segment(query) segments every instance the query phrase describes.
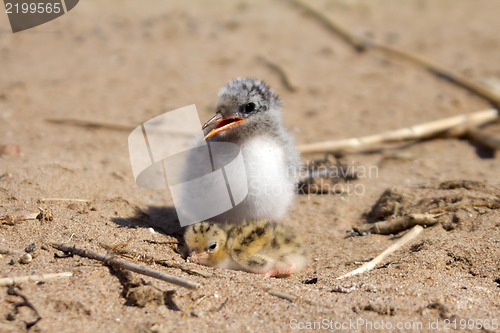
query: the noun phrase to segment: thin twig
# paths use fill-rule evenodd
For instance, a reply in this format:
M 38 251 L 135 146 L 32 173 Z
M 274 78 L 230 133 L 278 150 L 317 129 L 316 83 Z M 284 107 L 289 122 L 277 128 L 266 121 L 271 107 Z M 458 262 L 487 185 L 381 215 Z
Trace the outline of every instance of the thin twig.
M 59 201 L 66 202 L 88 202 L 92 201 L 87 199 L 73 198 L 40 198 L 38 201 L 42 203 L 45 202 L 55 202 Z
M 368 234 L 368 233 L 385 235 L 398 233 L 398 232 L 409 229 L 416 225 L 427 226 L 431 226 L 436 224 L 440 222 L 437 218 L 445 215 L 445 213 L 433 214 L 426 213 L 422 214 L 411 214 L 395 218 L 389 220 L 372 223 L 365 225 L 359 227 L 353 228 L 358 234 Z
M 465 134 L 468 138 L 481 144 L 482 144 L 487 147 L 494 150 L 500 150 L 500 137 L 491 135 L 486 133 L 484 133 L 477 129 L 469 129 Z
M 157 259 L 151 256 L 143 254 L 138 255 L 135 253 L 129 252 L 122 248 L 118 249 L 116 245 L 112 246 L 102 243 L 98 244 L 107 250 L 122 256 L 132 259 L 144 262 L 154 263 L 166 267 L 179 269 L 186 273 L 192 275 L 196 275 L 208 278 L 213 276 L 213 274 L 209 272 L 197 269 L 193 269 L 177 263 L 163 259 Z M 172 243 L 171 241 L 167 243 Z
M 228 297 L 221 303 L 222 304 L 215 309 L 212 309 L 211 312 L 217 312 L 221 311 L 228 302 L 229 301 L 229 297 Z
M 71 125 L 82 127 L 100 129 L 104 129 L 122 131 L 131 132 L 134 128 L 134 126 L 120 125 L 108 123 L 103 123 L 92 121 L 83 120 L 77 119 L 73 119 L 67 118 L 69 119 L 44 119 L 48 122 L 56 124 Z
M 282 292 L 276 290 L 270 289 L 266 291 L 271 295 L 290 301 L 290 302 L 299 303 L 310 304 L 308 305 L 327 307 L 328 309 L 328 306 L 322 305 L 319 304 L 314 302 L 307 299 L 304 299 L 300 296 L 296 296 Z
M 10 213 L 0 216 L 0 222 L 9 225 L 14 225 L 20 222 L 31 220 L 39 220 L 40 222 L 49 221 L 53 221 L 53 215 L 51 210 L 40 208 L 38 213 L 32 213 L 17 215 Z
M 39 281 L 43 281 L 60 278 L 70 277 L 74 274 L 71 272 L 63 272 L 61 273 L 52 273 L 42 274 L 23 276 L 14 277 L 0 278 L 0 287 L 14 285 L 24 282 L 34 281 L 38 282 Z
M 455 73 L 436 64 L 425 58 L 385 45 L 373 42 L 369 44 L 374 48 L 375 48 L 388 54 L 391 54 L 414 63 L 423 67 L 433 73 L 437 76 L 445 79 L 487 100 L 492 103 L 497 107 L 500 107 L 500 95 L 489 88 L 479 83 L 473 81 L 462 75 Z
M 320 12 L 315 9 L 307 4 L 301 1 L 297 0 L 290 0 L 290 3 L 298 7 L 313 18 L 323 25 L 327 29 L 340 37 L 345 41 L 352 46 L 358 51 L 364 51 L 367 46 L 367 40 L 359 37 L 351 33 L 336 22 L 328 18 Z
M 357 36 L 330 18 L 326 17 L 324 13 L 312 7 L 304 1 L 298 0 L 291 0 L 292 4 L 300 8 L 313 18 L 318 21 L 330 31 L 339 36 L 358 51 L 363 51 L 370 48 L 378 50 L 390 55 L 396 56 L 402 59 L 406 60 L 423 67 L 439 77 L 445 79 L 486 99 L 500 108 L 500 95 L 488 88 L 463 76 L 442 67 L 424 58 L 402 50 L 379 43 L 373 41 L 363 37 Z
M 328 141 L 299 145 L 298 148 L 301 153 L 338 152 L 358 152 L 363 150 L 372 148 L 377 144 L 406 141 L 409 140 L 419 140 L 427 138 L 454 130 L 453 135 L 458 136 L 462 135 L 470 128 L 485 124 L 499 119 L 499 112 L 495 109 L 488 109 L 486 110 L 450 117 L 420 124 L 400 129 L 388 131 L 373 135 L 355 138 Z
M 275 290 L 271 290 L 273 289 L 269 290 L 268 291 L 269 294 L 280 298 L 285 299 L 291 302 L 295 302 L 298 298 L 297 296 L 292 295 Z
M 293 92 L 297 91 L 297 87 L 289 78 L 289 77 L 282 67 L 278 64 L 270 61 L 263 57 L 264 56 L 259 56 L 258 55 L 257 60 L 264 64 L 264 65 L 277 74 L 284 88 L 291 92 Z
M 413 239 L 421 233 L 424 227 L 417 225 L 407 233 L 403 237 L 393 244 L 380 254 L 372 260 L 364 264 L 358 268 L 352 271 L 337 278 L 338 280 L 364 273 L 373 269 L 378 264 L 391 254 L 408 242 Z
M 198 299 L 194 301 L 190 304 L 188 306 L 183 313 L 181 317 L 182 318 L 184 318 L 191 309 L 196 306 L 208 296 L 206 295 L 204 295 L 198 298 Z
M 150 268 L 125 261 L 111 256 L 80 248 L 73 245 L 58 243 L 53 243 L 50 245 L 59 250 L 65 252 L 69 252 L 84 257 L 101 261 L 107 265 L 132 271 L 136 273 L 148 276 L 191 289 L 197 289 L 200 285 L 196 283 L 177 277 L 169 275 L 159 271 Z
M 135 126 L 125 125 L 120 125 L 109 123 L 103 123 L 99 122 L 76 119 L 45 119 L 45 121 L 56 124 L 65 125 L 70 125 L 82 127 L 86 128 L 122 131 L 130 132 L 136 128 Z M 176 131 L 172 129 L 168 128 L 168 133 L 172 135 L 181 135 L 191 137 L 193 132 L 182 130 Z M 148 129 L 148 134 L 156 133 L 165 133 L 166 128 L 159 122 L 158 126 Z
M 24 214 L 20 215 L 16 215 L 11 213 L 7 213 L 7 214 L 0 216 L 0 222 L 1 222 L 8 225 L 14 225 L 20 222 L 22 222 L 30 220 L 36 220 L 39 213 Z
M 18 291 L 16 286 L 9 286 L 8 290 L 8 294 L 22 298 L 23 302 L 17 303 L 15 305 L 15 311 L 16 315 L 18 312 L 18 308 L 24 306 L 25 306 L 31 309 L 34 313 L 36 317 L 35 320 L 28 322 L 25 321 L 26 329 L 28 330 L 39 322 L 42 318 L 39 313 L 35 307 L 29 300 L 25 295 Z

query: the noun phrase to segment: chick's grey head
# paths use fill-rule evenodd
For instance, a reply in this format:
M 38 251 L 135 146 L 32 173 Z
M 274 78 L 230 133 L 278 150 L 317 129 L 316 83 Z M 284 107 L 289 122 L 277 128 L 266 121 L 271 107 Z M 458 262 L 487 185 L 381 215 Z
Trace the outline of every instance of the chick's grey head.
M 280 131 L 281 125 L 281 103 L 279 98 L 271 89 L 267 84 L 262 81 L 252 78 L 237 78 L 228 82 L 220 91 L 218 97 L 218 103 L 216 109 L 216 115 L 204 125 L 206 139 L 217 140 L 232 140 L 236 141 L 247 137 L 253 134 L 276 132 Z

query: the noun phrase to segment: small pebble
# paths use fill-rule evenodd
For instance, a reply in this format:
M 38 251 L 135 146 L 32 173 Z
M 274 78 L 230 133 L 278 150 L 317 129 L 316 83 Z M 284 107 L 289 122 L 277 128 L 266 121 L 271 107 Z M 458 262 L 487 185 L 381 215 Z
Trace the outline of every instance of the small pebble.
M 25 251 L 26 253 L 30 253 L 35 251 L 36 247 L 35 243 L 33 243 L 29 244 L 27 247 L 26 245 Z
M 199 317 L 203 314 L 201 312 L 193 309 L 193 310 L 190 311 L 190 315 L 193 317 Z
M 32 259 L 32 258 L 31 254 L 27 253 L 22 255 L 19 261 L 22 264 L 27 264 L 31 263 Z

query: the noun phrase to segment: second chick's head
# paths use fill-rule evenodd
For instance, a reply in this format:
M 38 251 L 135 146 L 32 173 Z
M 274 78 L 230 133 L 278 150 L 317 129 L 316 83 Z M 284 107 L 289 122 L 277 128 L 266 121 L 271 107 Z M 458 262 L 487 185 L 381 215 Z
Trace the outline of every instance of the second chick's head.
M 226 245 L 227 237 L 225 230 L 215 224 L 206 222 L 201 222 L 190 226 L 185 230 L 184 238 L 188 251 L 188 260 L 192 262 L 212 267 L 216 266 L 227 257 Z

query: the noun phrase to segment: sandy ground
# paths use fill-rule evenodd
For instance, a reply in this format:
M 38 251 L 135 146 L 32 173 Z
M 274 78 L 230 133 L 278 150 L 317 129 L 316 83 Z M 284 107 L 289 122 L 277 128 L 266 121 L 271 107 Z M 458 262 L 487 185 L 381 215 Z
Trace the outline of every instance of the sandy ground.
M 33 332 L 178 332 L 191 331 L 286 332 L 318 323 L 333 331 L 408 331 L 457 330 L 470 319 L 468 331 L 495 332 L 500 319 L 500 215 L 497 209 L 460 207 L 452 227 L 432 226 L 370 273 L 339 282 L 334 279 L 381 252 L 396 240 L 392 235 L 346 236 L 347 229 L 368 223 L 365 216 L 386 189 L 397 186 L 407 189 L 438 186 L 445 180 L 474 180 L 500 188 L 500 156 L 462 139 L 438 139 L 411 145 L 399 151 L 345 155 L 345 162 L 363 168 L 376 167 L 378 171 L 347 183 L 345 194 L 298 196 L 286 222 L 305 235 L 313 258 L 304 271 L 286 279 L 271 279 L 243 272 L 210 269 L 186 263 L 177 252 L 177 242 L 182 232 L 172 221 L 171 202 L 165 192 L 138 188 L 132 177 L 127 146 L 128 131 L 48 123 L 47 118 L 71 118 L 134 127 L 155 116 L 186 105 L 196 104 L 203 121 L 213 114 L 217 89 L 235 76 L 254 76 L 267 81 L 283 97 L 285 122 L 300 143 L 360 136 L 487 108 L 487 102 L 412 65 L 372 52 L 360 54 L 285 1 L 151 1 L 86 0 L 57 20 L 22 33 L 11 34 L 6 15 L 0 13 L 0 144 L 17 145 L 21 150 L 0 156 L 0 214 L 37 212 L 39 207 L 52 210 L 53 221 L 30 221 L 0 226 L 0 249 L 23 252 L 28 245 L 35 244 L 32 263 L 19 264 L 20 253 L 0 255 L 0 277 L 71 271 L 74 277 L 42 283 L 22 283 L 19 291 L 34 305 L 42 319 L 29 330 Z M 499 1 L 432 0 L 340 0 L 314 2 L 314 6 L 358 33 L 370 35 L 383 42 L 420 54 L 480 82 L 500 81 Z M 146 277 L 114 271 L 98 262 L 80 257 L 56 258 L 61 253 L 46 245 L 51 241 L 66 242 L 105 254 L 104 243 L 136 256 L 147 255 L 211 273 L 211 277 L 192 276 L 178 269 L 146 264 L 168 273 L 202 284 L 196 292 Z M 23 332 L 36 315 L 26 307 L 14 308 L 21 298 L 10 294 L 5 286 L 0 291 L 0 332 Z M 289 92 L 276 74 L 259 60 L 259 56 L 280 65 L 297 89 Z M 268 288 L 300 297 L 296 303 L 268 294 Z M 44 198 L 80 198 L 90 202 L 40 202 Z M 470 191 L 460 187 L 453 194 L 466 199 Z M 430 192 L 421 196 L 443 194 L 436 189 Z M 335 287 L 352 288 L 348 294 Z M 403 158 L 386 158 L 395 153 Z

